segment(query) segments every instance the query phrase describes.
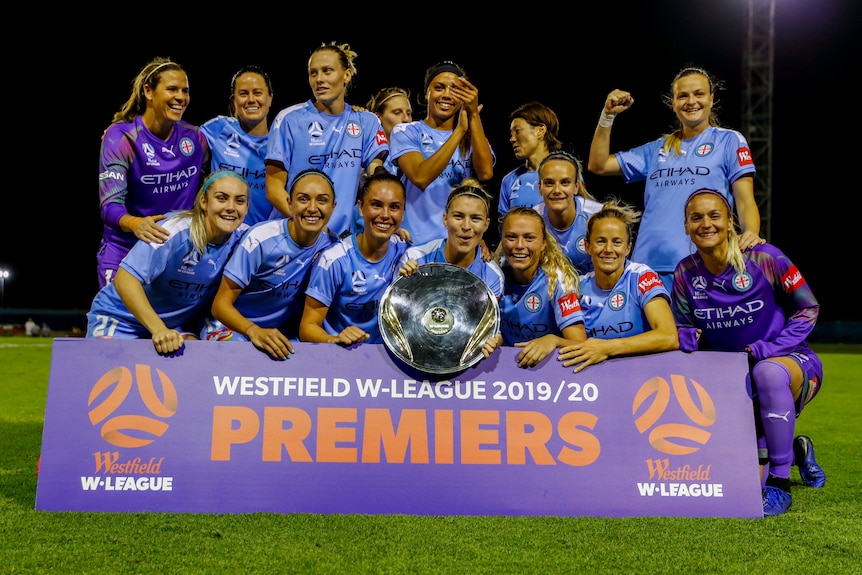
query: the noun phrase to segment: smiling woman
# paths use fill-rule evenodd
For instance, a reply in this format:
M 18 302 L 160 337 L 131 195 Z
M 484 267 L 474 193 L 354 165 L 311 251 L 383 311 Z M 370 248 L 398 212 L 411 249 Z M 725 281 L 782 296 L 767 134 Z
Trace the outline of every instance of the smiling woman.
M 164 223 L 168 238 L 162 245 L 139 240 L 121 262 L 115 280 L 100 290 L 87 314 L 87 337 L 132 339 L 151 338 L 156 351 L 161 354 L 171 354 L 181 350 L 185 339 L 196 339 L 201 327 L 194 323 L 202 313 L 210 307 L 220 281 L 223 269 L 239 237 L 247 228 L 243 221 L 248 209 L 248 187 L 244 178 L 230 169 L 212 173 L 199 188 L 192 209 L 170 214 Z
M 357 55 L 348 44 L 333 43 L 321 45 L 314 49 L 309 57 L 307 70 L 308 80 L 314 99 L 284 109 L 275 117 L 269 137 L 266 164 L 266 178 L 267 198 L 282 215 L 291 216 L 287 192 L 297 174 L 308 168 L 320 168 L 335 183 L 336 204 L 328 228 L 338 235 L 358 231 L 362 227 L 356 207 L 356 196 L 363 170 L 372 175 L 378 168 L 383 169 L 383 162 L 390 149 L 378 117 L 370 111 L 357 111 L 345 101 L 347 91 L 357 71 L 353 62 Z
M 644 211 L 632 259 L 648 265 L 660 275 L 666 287 L 671 285 L 675 264 L 689 254 L 689 243 L 679 225 L 679 216 L 687 196 L 699 186 L 718 190 L 736 211 L 741 229 L 740 248 L 744 250 L 760 242 L 760 215 L 754 196 L 754 162 L 746 139 L 740 132 L 721 127 L 714 112 L 715 94 L 724 86 L 701 67 L 686 67 L 676 73 L 664 102 L 673 110 L 678 122 L 676 130 L 651 142 L 623 152 L 610 153 L 610 135 L 616 116 L 632 107 L 634 99 L 629 92 L 618 89 L 611 91 L 606 98 L 590 147 L 588 170 L 599 175 L 622 175 L 627 183 L 649 180 L 644 196 Z
M 181 119 L 190 101 L 188 76 L 181 66 L 167 58 L 158 57 L 146 64 L 136 77 L 129 98 L 113 118 L 102 139 L 99 163 L 99 195 L 102 219 L 104 224 L 102 241 L 97 255 L 99 287 L 103 287 L 112 281 L 121 261 L 137 240 L 162 244 L 168 239 L 168 231 L 158 223 L 168 211 L 192 208 L 196 190 L 209 160 L 209 144 L 199 128 Z

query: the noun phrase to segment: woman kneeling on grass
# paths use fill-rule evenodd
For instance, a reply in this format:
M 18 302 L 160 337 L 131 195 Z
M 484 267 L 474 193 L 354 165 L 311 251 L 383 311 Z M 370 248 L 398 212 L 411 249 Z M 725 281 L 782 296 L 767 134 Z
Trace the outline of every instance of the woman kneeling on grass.
M 700 189 L 689 196 L 685 204 L 685 232 L 696 247 L 696 252 L 682 259 L 676 266 L 673 282 L 672 307 L 679 332 L 680 347 L 683 351 L 708 350 L 748 353 L 758 435 L 757 444 L 761 465 L 769 471 L 761 490 L 764 516 L 782 515 L 791 507 L 790 468 L 796 461 L 804 483 L 812 488 L 825 485 L 825 474 L 815 460 L 811 440 L 804 436 L 794 439 L 796 417 L 820 390 L 823 377 L 822 362 L 805 341 L 815 326 L 820 307 L 803 275 L 782 251 L 762 241 L 744 252 L 740 249 L 732 211 L 725 197 L 711 189 Z M 718 320 L 716 310 L 725 312 Z

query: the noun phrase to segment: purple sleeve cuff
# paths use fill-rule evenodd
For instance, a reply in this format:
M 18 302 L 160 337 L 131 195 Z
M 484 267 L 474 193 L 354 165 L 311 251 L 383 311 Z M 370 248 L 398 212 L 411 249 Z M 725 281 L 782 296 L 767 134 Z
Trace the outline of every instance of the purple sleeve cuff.
M 678 331 L 680 350 L 684 352 L 692 352 L 698 350 L 698 338 L 697 336 L 698 328 L 690 327 L 679 327 Z
M 124 204 L 113 202 L 109 202 L 103 206 L 101 211 L 103 220 L 105 224 L 116 229 L 120 229 L 119 221 L 122 216 L 128 214 Z

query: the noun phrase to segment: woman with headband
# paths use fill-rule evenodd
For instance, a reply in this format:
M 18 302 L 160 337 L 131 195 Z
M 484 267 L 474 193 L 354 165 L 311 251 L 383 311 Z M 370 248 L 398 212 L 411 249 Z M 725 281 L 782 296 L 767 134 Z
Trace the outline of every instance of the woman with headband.
M 481 244 L 485 233 L 491 224 L 490 211 L 491 197 L 476 179 L 468 178 L 459 186 L 453 189 L 448 198 L 443 216 L 443 224 L 447 232 L 447 238 L 433 240 L 425 244 L 408 248 L 400 263 L 399 275 L 410 276 L 417 270 L 418 266 L 429 263 L 447 263 L 464 268 L 473 273 L 485 282 L 498 299 L 503 295 L 503 274 L 498 264 L 494 260 L 485 261 Z
M 679 333 L 680 349 L 684 351 L 709 350 L 746 353 L 749 361 L 752 393 L 754 399 L 758 454 L 764 473 L 762 492 L 763 513 L 766 517 L 785 513 L 792 504 L 790 473 L 792 464 L 798 465 L 804 485 L 821 488 L 825 483 L 825 474 L 814 458 L 813 445 L 807 435 L 794 438 L 796 421 L 802 410 L 820 391 L 823 380 L 823 365 L 806 340 L 814 328 L 819 314 L 819 305 L 809 285 L 801 273 L 785 254 L 773 245 L 760 243 L 745 251 L 741 250 L 731 206 L 723 193 L 710 189 L 699 189 L 689 196 L 684 205 L 684 230 L 697 250 L 680 261 L 675 270 L 672 293 L 672 307 Z
M 503 294 L 503 272 L 495 261 L 485 261 L 481 244 L 485 233 L 491 224 L 490 212 L 491 198 L 476 179 L 470 177 L 449 194 L 442 222 L 448 233 L 447 238 L 434 240 L 422 245 L 410 247 L 400 260 L 399 276 L 409 276 L 416 272 L 420 265 L 431 263 L 448 263 L 468 270 L 484 281 L 498 300 Z M 483 347 L 483 354 L 486 358 L 500 343 L 499 338 L 490 338 Z
M 446 231 L 441 222 L 447 199 L 452 189 L 468 177 L 474 177 L 483 182 L 492 179 L 495 156 L 485 134 L 480 115 L 479 91 L 467 78 L 463 69 L 452 61 L 444 61 L 428 68 L 425 75 L 423 98 L 428 107 L 424 119 L 396 126 L 392 132 L 390 142 L 392 162 L 401 170 L 407 193 L 407 208 L 404 225 L 417 245 L 446 237 Z
M 121 261 L 137 240 L 163 244 L 169 237 L 168 230 L 159 223 L 169 211 L 191 209 L 204 172 L 209 167 L 209 146 L 206 138 L 199 128 L 181 119 L 191 99 L 187 74 L 179 64 L 166 58 L 157 57 L 145 65 L 134 80 L 130 97 L 113 118 L 102 139 L 99 162 L 99 193 L 103 235 L 97 256 L 99 288 L 112 281 Z
M 273 99 L 272 84 L 267 74 L 258 66 L 251 65 L 241 68 L 232 76 L 228 106 L 229 115 L 219 115 L 201 125 L 201 130 L 206 136 L 212 153 L 211 170 L 231 169 L 243 175 L 248 182 L 251 199 L 245 222 L 250 225 L 272 218 L 273 207 L 266 197 L 266 186 L 265 163 L 269 128 L 268 117 Z
M 185 339 L 196 339 L 200 327 L 194 324 L 209 308 L 220 282 L 223 268 L 246 226 L 243 221 L 248 209 L 248 187 L 244 178 L 230 169 L 210 174 L 197 192 L 192 209 L 168 214 L 163 224 L 169 237 L 162 243 L 137 242 L 122 261 L 113 281 L 98 292 L 87 314 L 88 323 L 86 337 L 132 339 L 151 338 L 158 354 L 171 354 L 181 350 Z
M 212 312 L 215 322 L 208 322 L 202 339 L 252 342 L 255 347 L 278 360 L 286 359 L 294 352 L 291 341 L 298 341 L 298 326 L 313 263 L 320 252 L 338 241 L 337 237 L 326 229 L 336 203 L 333 183 L 325 173 L 315 168 L 301 171 L 293 180 L 289 196 L 291 217 L 265 221 L 252 226 L 244 236 L 226 265 L 219 289 L 213 301 Z

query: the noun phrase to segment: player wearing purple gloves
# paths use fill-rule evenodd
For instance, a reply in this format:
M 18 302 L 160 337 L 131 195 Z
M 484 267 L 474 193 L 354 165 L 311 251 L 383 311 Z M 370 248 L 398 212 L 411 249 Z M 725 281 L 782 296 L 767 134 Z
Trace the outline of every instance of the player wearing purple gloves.
M 826 476 L 815 460 L 810 440 L 803 436 L 794 440 L 796 418 L 820 390 L 823 377 L 822 362 L 805 341 L 817 322 L 819 304 L 800 271 L 778 248 L 763 242 L 744 252 L 740 249 L 730 205 L 723 195 L 711 189 L 700 189 L 690 195 L 685 204 L 685 232 L 697 248 L 695 253 L 682 259 L 675 269 L 672 293 L 672 306 L 679 333 L 680 347 L 683 351 L 708 350 L 748 353 L 758 435 L 758 453 L 762 466 L 769 467 L 762 491 L 764 516 L 784 514 L 791 507 L 790 470 L 794 462 L 794 443 L 807 447 L 797 461 L 804 484 L 822 488 Z

